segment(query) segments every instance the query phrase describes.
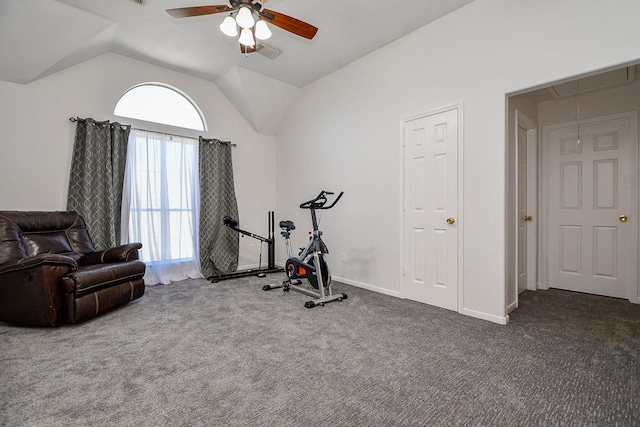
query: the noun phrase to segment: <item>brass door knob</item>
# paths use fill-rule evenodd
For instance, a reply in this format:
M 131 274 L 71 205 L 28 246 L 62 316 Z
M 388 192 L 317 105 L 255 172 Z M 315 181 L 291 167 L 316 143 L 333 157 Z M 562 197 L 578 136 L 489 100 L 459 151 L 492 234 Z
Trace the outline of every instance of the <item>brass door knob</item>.
M 455 219 L 452 217 L 449 218 L 447 218 L 446 221 L 448 224 L 453 224 L 455 223 Z
M 626 222 L 628 219 L 626 215 L 623 214 L 619 216 L 619 220 L 622 222 Z
M 533 219 L 531 215 L 524 216 L 524 221 L 532 221 L 532 219 Z

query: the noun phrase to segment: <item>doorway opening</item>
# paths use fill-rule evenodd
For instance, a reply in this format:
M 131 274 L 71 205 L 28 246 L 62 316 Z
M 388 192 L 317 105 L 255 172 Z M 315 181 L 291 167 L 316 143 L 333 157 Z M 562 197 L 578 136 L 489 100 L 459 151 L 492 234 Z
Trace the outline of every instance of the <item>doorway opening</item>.
M 640 64 L 602 72 L 512 95 L 507 97 L 507 249 L 507 280 L 506 307 L 509 312 L 518 307 L 518 296 L 522 291 L 555 288 L 624 298 L 634 303 L 640 303 L 638 280 L 639 207 L 638 116 L 640 109 Z

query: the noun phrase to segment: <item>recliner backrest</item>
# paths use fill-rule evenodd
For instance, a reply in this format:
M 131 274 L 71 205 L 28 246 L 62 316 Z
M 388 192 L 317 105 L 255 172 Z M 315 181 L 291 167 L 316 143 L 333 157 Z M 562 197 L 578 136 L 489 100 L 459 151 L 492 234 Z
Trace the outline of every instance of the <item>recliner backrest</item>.
M 77 212 L 37 212 L 1 211 L 0 216 L 0 264 L 46 253 L 51 253 L 67 255 L 77 260 L 84 254 L 94 252 L 95 248 L 87 231 L 85 222 Z

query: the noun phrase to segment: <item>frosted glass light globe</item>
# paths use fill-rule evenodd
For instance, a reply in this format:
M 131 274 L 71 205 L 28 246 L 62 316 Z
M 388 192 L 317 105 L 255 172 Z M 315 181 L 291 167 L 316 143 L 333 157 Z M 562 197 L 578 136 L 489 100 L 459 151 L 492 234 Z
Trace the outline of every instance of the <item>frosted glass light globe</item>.
M 255 28 L 255 36 L 256 38 L 261 40 L 265 40 L 271 37 L 272 34 L 266 22 L 262 20 L 260 20 L 256 23 Z
M 241 28 L 246 29 L 253 27 L 255 23 L 251 10 L 248 7 L 244 6 L 240 8 L 240 9 L 236 18 L 237 23 Z
M 243 29 L 242 29 L 240 37 L 238 41 L 242 44 L 246 46 L 251 47 L 255 46 L 255 41 L 251 30 L 247 28 Z
M 234 37 L 238 35 L 237 27 L 236 22 L 232 16 L 227 16 L 219 27 L 222 32 L 226 35 L 232 37 Z

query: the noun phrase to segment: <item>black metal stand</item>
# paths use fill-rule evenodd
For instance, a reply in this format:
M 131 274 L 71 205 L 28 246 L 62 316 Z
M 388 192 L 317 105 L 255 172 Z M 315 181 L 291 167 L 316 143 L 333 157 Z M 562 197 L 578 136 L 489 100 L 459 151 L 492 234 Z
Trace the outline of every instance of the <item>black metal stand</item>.
M 269 273 L 283 272 L 284 270 L 275 266 L 275 215 L 274 211 L 268 211 L 268 237 L 266 238 L 238 228 L 238 224 L 236 220 L 228 217 L 224 217 L 224 225 L 243 235 L 259 240 L 262 243 L 267 243 L 267 253 L 268 259 L 266 268 L 251 269 L 243 270 L 221 275 L 207 277 L 207 279 L 214 283 L 224 280 L 255 275 L 263 275 Z

